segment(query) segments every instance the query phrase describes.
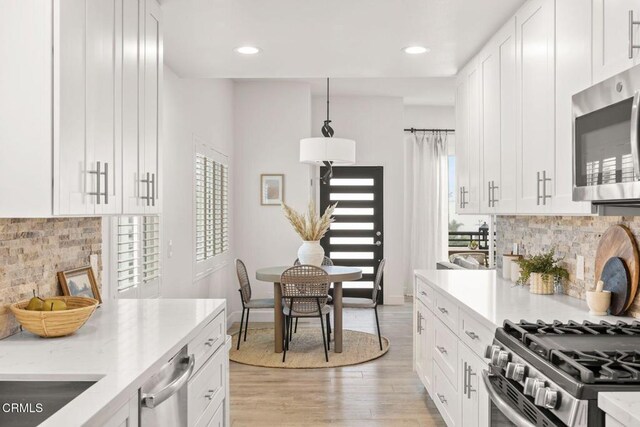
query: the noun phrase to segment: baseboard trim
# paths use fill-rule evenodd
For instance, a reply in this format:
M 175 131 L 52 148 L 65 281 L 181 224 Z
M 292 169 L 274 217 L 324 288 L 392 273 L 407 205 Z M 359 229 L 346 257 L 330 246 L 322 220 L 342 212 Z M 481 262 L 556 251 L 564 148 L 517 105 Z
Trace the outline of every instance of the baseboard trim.
M 273 322 L 274 315 L 272 310 L 262 309 L 255 309 L 250 312 L 250 323 L 255 322 Z M 242 310 L 239 311 L 235 311 L 231 313 L 227 317 L 227 326 L 230 327 L 234 323 L 240 323 L 242 315 Z
M 384 304 L 387 305 L 402 305 L 405 303 L 405 299 L 404 295 L 385 295 L 384 300 Z

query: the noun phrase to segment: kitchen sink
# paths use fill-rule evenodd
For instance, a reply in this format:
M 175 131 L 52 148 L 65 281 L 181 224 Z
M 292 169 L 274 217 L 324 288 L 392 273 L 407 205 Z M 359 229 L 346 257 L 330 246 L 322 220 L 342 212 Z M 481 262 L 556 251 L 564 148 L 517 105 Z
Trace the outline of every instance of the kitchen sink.
M 0 426 L 15 427 L 27 427 L 37 426 L 93 385 L 97 381 L 36 381 L 0 380 Z

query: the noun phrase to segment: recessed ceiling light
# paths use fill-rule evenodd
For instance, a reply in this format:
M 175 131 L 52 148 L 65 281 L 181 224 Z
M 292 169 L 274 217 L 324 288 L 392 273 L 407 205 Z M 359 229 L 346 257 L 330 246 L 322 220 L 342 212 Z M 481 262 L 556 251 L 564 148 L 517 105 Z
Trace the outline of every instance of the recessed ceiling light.
M 413 55 L 419 54 L 426 53 L 430 51 L 431 50 L 423 46 L 419 46 L 417 45 L 415 46 L 410 46 L 403 48 L 403 51 L 408 54 Z
M 260 48 L 253 46 L 242 46 L 235 49 L 236 52 L 245 55 L 253 55 L 258 53 L 262 50 Z

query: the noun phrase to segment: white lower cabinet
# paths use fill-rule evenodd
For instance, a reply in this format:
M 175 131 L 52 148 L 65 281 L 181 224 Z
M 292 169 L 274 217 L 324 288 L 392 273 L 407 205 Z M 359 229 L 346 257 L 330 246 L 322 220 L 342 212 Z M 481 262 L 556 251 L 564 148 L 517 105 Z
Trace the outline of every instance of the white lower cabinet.
M 452 427 L 460 425 L 466 425 L 460 423 L 460 415 L 459 410 L 460 398 L 454 386 L 449 382 L 448 378 L 444 375 L 437 362 L 434 359 L 433 364 L 433 391 L 431 395 L 441 415 L 449 427 Z
M 222 312 L 208 324 L 202 330 L 188 345 L 188 352 L 196 356 L 196 366 L 188 384 L 188 427 L 226 426 L 228 422 L 228 349 L 225 344 L 226 318 L 226 313 Z
M 482 357 L 485 347 L 491 343 L 493 338 L 493 331 L 489 325 L 479 320 L 465 308 L 457 305 L 455 301 L 440 291 L 435 290 L 420 278 L 416 276 L 414 291 L 415 322 L 414 333 L 414 367 L 420 379 L 448 426 L 460 426 L 487 427 L 491 425 L 490 414 L 490 401 L 481 377 L 482 371 L 488 368 Z M 423 292 L 429 295 L 434 302 L 432 306 L 425 305 Z M 443 315 L 439 308 L 444 308 L 450 318 L 455 314 L 456 319 L 441 320 Z
M 489 399 L 485 388 L 481 378 L 482 371 L 487 369 L 487 364 L 465 345 L 461 343 L 458 350 L 459 358 L 459 367 L 460 413 L 460 425 L 467 427 L 477 427 L 490 425 L 489 414 L 490 410 Z
M 433 333 L 434 329 L 433 324 L 435 318 L 433 315 L 420 300 L 416 300 L 416 304 L 415 317 L 416 321 L 415 338 L 415 352 L 416 350 L 415 367 L 416 371 L 428 391 L 431 392 L 432 374 L 433 367 L 431 362 L 432 358 L 433 344 Z
M 137 427 L 139 424 L 139 397 L 137 391 L 132 397 L 101 426 L 106 427 Z

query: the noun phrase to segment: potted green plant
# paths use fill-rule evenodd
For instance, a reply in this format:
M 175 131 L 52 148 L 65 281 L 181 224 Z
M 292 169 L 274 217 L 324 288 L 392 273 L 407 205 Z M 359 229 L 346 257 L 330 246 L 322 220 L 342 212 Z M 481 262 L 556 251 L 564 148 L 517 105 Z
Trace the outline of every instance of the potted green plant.
M 555 258 L 555 247 L 549 251 L 534 256 L 512 261 L 519 264 L 521 271 L 520 279 L 518 281 L 519 284 L 530 283 L 530 292 L 538 294 L 554 294 L 554 284 L 555 280 L 567 279 L 570 276 L 567 270 L 558 264 L 563 258 Z

